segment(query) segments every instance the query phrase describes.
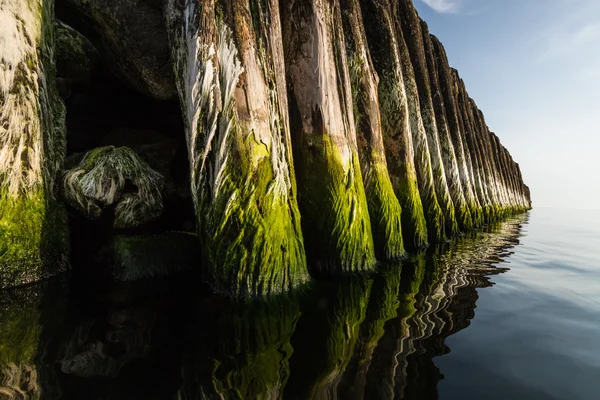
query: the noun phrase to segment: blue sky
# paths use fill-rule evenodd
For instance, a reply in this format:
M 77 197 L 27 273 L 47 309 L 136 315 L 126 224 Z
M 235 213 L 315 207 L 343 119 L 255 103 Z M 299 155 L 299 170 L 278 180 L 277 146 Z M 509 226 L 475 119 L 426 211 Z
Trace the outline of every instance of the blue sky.
M 570 208 L 600 209 L 600 85 L 600 0 L 413 0 L 421 16 L 428 24 L 431 32 L 440 38 L 446 48 L 451 65 L 458 69 L 467 86 L 470 95 L 484 112 L 488 126 L 496 133 L 520 165 L 526 182 L 531 187 L 534 206 Z

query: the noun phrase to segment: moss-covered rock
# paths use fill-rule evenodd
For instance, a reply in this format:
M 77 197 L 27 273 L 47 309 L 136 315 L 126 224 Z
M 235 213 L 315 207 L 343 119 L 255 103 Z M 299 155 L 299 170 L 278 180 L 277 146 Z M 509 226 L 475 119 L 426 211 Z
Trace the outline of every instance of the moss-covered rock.
M 104 211 L 110 208 L 114 210 L 114 218 L 113 227 L 118 228 L 128 228 L 135 227 L 158 218 L 163 210 L 163 204 L 161 192 L 163 187 L 163 176 L 152 169 L 132 150 L 127 147 L 119 147 L 107 146 L 92 150 L 86 153 L 73 155 L 67 160 L 65 170 L 62 177 L 62 194 L 66 202 L 76 209 L 85 216 L 92 219 L 99 219 Z
M 64 23 L 57 21 L 56 26 L 56 59 L 57 77 L 67 80 L 71 83 L 86 83 L 90 81 L 97 66 L 99 59 L 98 51 L 88 39 L 80 33 Z
M 168 276 L 180 272 L 197 267 L 201 259 L 200 242 L 195 234 L 180 232 L 172 232 L 163 234 L 132 236 L 119 235 L 114 238 L 110 244 L 102 253 L 101 261 L 110 268 L 113 279 L 121 281 L 129 281 Z
M 53 192 L 55 180 L 62 166 L 65 150 L 65 111 L 55 86 L 55 50 L 53 1 L 28 1 L 10 0 L 0 3 L 0 40 L 3 44 L 0 48 L 0 288 L 28 283 L 51 276 L 66 270 L 68 266 L 68 252 L 66 215 L 56 200 Z
M 134 0 L 64 0 L 62 8 L 69 5 L 77 11 L 69 13 L 73 18 L 63 20 L 78 28 L 90 38 L 99 51 L 104 64 L 125 83 L 142 93 L 160 100 L 173 99 L 176 95 L 176 91 L 171 57 L 162 9 L 162 1 Z M 73 22 L 79 22 L 76 26 Z

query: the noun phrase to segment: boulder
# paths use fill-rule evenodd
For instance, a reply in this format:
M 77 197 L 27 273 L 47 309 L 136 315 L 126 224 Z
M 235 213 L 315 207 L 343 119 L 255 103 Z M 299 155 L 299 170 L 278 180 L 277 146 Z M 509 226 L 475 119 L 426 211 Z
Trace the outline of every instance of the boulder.
M 166 136 L 156 131 L 130 128 L 116 128 L 108 133 L 101 141 L 101 146 L 116 146 L 114 147 L 126 146 L 132 149 L 139 155 L 154 169 L 158 171 L 165 176 L 169 171 L 170 166 L 177 151 L 178 147 L 177 141 Z
M 57 83 L 65 83 L 69 84 L 86 83 L 90 81 L 99 59 L 98 51 L 90 41 L 80 33 L 64 23 L 57 21 L 56 26 L 56 54 L 57 76 Z
M 173 99 L 176 93 L 172 62 L 162 10 L 161 1 L 147 0 L 62 0 L 63 8 L 74 8 L 84 25 L 89 25 L 91 39 L 97 45 L 103 63 L 124 82 L 138 91 L 159 100 Z
M 130 236 L 120 235 L 114 238 L 109 246 L 103 250 L 102 255 L 103 263 L 112 265 L 112 278 L 118 281 L 133 281 L 142 279 L 166 276 L 183 271 L 198 264 L 200 259 L 200 243 L 198 237 L 194 234 L 182 232 L 171 232 L 162 234 Z
M 104 211 L 108 209 L 114 210 L 114 216 L 113 227 L 118 228 L 132 228 L 156 219 L 162 214 L 163 208 L 162 192 L 164 179 L 162 175 L 155 171 L 132 150 L 127 147 L 106 146 L 94 149 L 86 153 L 73 155 L 66 160 L 66 168 L 62 177 L 62 195 L 66 202 L 85 216 L 92 219 L 99 219 Z

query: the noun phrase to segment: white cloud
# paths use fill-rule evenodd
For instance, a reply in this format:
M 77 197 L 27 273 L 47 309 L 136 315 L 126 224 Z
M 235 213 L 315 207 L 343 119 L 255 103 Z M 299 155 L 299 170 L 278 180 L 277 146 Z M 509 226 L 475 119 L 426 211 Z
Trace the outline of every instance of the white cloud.
M 458 11 L 460 4 L 460 0 L 421 0 L 434 10 L 440 13 L 454 13 Z
M 591 58 L 592 54 L 582 53 L 581 52 L 594 47 L 594 43 L 600 40 L 600 23 L 579 20 L 574 23 L 568 24 L 561 26 L 554 26 L 544 32 L 544 35 L 540 35 L 545 43 L 542 51 L 539 57 L 539 62 L 546 62 L 561 58 L 570 57 L 577 55 L 586 55 L 586 58 Z

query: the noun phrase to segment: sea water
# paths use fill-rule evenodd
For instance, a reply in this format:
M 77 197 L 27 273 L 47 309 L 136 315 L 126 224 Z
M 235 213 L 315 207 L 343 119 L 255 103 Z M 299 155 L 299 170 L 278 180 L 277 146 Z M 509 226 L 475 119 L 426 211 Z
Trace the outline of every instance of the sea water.
M 0 292 L 0 399 L 268 399 L 272 398 L 407 399 L 600 399 L 600 212 L 540 208 L 414 255 L 402 263 L 381 265 L 377 274 L 316 282 L 293 294 L 258 303 L 238 304 L 209 293 L 193 274 L 155 281 L 116 285 L 79 274 L 17 290 Z

